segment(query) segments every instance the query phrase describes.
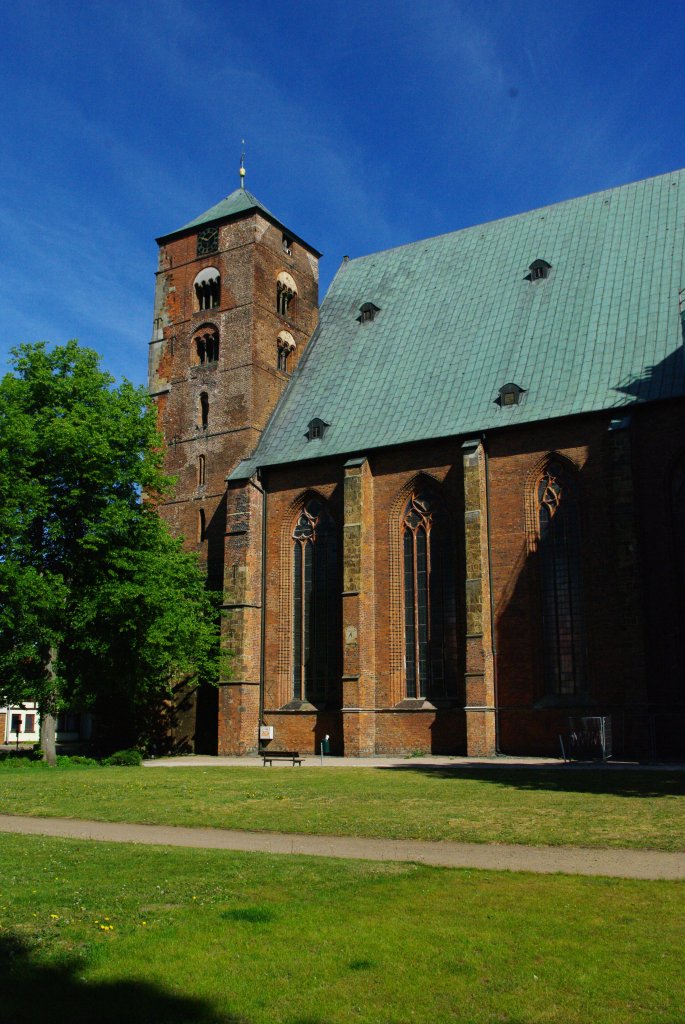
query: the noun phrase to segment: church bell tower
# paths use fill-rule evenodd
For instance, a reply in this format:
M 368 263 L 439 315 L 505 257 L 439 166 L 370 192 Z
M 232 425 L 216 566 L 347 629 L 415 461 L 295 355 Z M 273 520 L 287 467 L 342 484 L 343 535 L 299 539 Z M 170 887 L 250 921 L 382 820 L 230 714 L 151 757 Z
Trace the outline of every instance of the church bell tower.
M 252 453 L 316 326 L 318 310 L 318 261 L 320 254 L 281 223 L 245 187 L 241 173 L 241 187 L 196 219 L 160 238 L 152 339 L 149 346 L 149 391 L 157 406 L 160 427 L 166 443 L 166 470 L 177 479 L 174 491 L 159 509 L 175 534 L 183 537 L 187 549 L 198 551 L 209 587 L 221 591 L 230 610 L 236 606 L 235 559 L 227 568 L 226 539 L 234 530 L 226 511 L 226 478 L 239 461 Z M 255 681 L 234 678 L 246 674 L 234 662 L 231 680 L 220 680 L 219 692 L 186 694 L 179 702 L 175 738 L 176 748 L 206 752 L 217 751 L 217 719 L 223 702 L 236 703 L 222 689 Z M 253 729 L 236 722 L 219 728 L 219 747 L 237 752 L 251 747 L 245 736 L 256 730 L 256 716 Z M 251 575 L 258 573 L 262 554 L 252 552 Z M 258 632 L 261 610 L 251 618 Z M 245 734 L 233 742 L 231 728 Z

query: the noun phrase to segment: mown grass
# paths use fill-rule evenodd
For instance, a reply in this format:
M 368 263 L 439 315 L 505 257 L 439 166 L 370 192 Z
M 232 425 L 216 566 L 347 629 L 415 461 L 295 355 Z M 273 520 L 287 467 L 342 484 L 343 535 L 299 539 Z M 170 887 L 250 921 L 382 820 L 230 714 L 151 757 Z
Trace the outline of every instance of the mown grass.
M 685 773 L 674 771 L 646 771 L 447 767 L 428 771 L 410 763 L 398 769 L 321 768 L 83 768 L 40 770 L 4 767 L 0 769 L 0 812 L 193 826 L 416 839 L 681 850 L 685 848 Z
M 682 1019 L 685 884 L 448 870 L 410 864 L 374 863 L 117 845 L 10 835 L 0 836 L 0 975 L 3 979 L 2 1019 L 15 1022 L 171 1024 L 303 1024 L 439 1022 L 522 1024 L 669 1024 Z

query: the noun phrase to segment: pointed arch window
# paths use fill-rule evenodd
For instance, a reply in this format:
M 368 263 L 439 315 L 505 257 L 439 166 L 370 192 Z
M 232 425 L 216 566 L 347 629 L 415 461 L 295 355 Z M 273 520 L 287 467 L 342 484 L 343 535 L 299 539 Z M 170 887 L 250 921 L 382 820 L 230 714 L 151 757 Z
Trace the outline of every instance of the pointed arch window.
M 450 559 L 445 542 L 445 525 L 436 496 L 428 490 L 413 494 L 405 508 L 402 529 L 404 594 L 404 626 L 406 694 L 408 698 L 438 698 L 446 695 L 445 676 L 446 651 L 449 627 L 454 618 L 454 601 Z
M 337 671 L 337 632 L 338 560 L 335 524 L 323 501 L 312 497 L 305 504 L 298 518 L 292 535 L 293 551 L 293 697 L 297 700 L 305 700 L 315 703 L 325 701 L 332 691 Z
M 581 570 L 580 515 L 576 483 L 572 473 L 560 462 L 551 461 L 537 483 L 538 552 L 540 575 L 545 689 L 551 695 L 573 695 L 583 688 L 585 637 Z
M 198 513 L 198 542 L 204 542 L 206 538 L 206 517 L 204 509 L 200 509 Z
M 198 486 L 204 486 L 206 482 L 206 458 L 204 454 L 200 454 L 198 458 Z

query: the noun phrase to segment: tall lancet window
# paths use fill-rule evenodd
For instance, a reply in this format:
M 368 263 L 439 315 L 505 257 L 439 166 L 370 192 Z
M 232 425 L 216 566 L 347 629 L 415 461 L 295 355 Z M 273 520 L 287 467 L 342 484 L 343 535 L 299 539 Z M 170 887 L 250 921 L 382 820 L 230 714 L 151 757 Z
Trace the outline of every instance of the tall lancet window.
M 335 525 L 323 502 L 316 498 L 310 498 L 302 509 L 293 533 L 293 698 L 314 703 L 325 701 L 333 689 L 337 667 L 337 633 L 338 562 Z
M 551 462 L 537 484 L 538 532 L 538 550 L 540 570 L 545 687 L 548 693 L 558 695 L 573 695 L 584 687 L 584 649 L 585 643 L 583 611 L 581 567 L 580 519 L 577 492 L 572 474 L 559 462 Z
M 406 697 L 413 698 L 445 696 L 445 662 L 447 633 L 454 617 L 454 603 L 450 585 L 451 573 L 449 556 L 445 543 L 444 526 L 436 498 L 428 490 L 413 494 L 406 507 L 403 519 L 403 561 Z
M 671 495 L 676 562 L 676 571 L 678 575 L 682 596 L 685 603 L 685 456 L 683 456 L 677 465 L 672 478 L 671 489 Z

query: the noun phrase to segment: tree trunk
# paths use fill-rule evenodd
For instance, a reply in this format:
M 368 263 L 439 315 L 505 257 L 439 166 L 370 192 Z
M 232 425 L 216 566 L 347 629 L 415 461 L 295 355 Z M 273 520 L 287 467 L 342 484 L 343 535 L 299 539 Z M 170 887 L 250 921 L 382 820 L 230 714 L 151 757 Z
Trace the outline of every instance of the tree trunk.
M 49 651 L 46 667 L 46 674 L 48 678 L 48 692 L 40 710 L 40 744 L 43 754 L 43 760 L 53 767 L 56 763 L 56 703 L 57 689 L 55 681 L 55 670 L 54 665 L 57 658 L 57 650 L 52 646 Z
M 43 755 L 43 760 L 53 767 L 56 763 L 56 716 L 52 713 L 48 711 L 42 711 L 40 717 L 40 745 Z

